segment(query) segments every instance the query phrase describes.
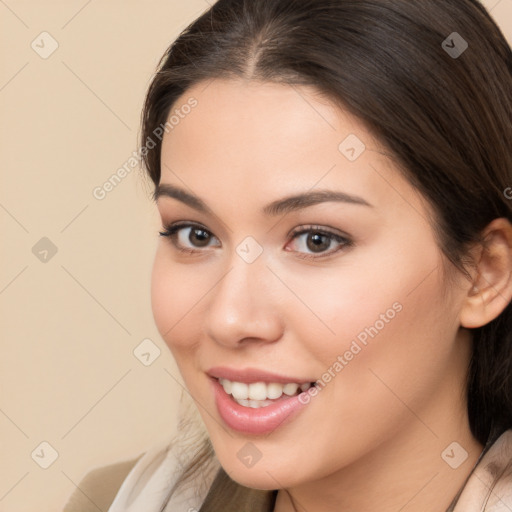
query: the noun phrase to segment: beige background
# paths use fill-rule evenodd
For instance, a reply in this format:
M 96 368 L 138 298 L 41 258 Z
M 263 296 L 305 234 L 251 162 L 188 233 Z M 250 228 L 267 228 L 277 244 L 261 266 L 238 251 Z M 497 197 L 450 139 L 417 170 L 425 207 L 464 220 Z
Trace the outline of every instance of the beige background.
M 0 281 L 1 360 L 0 365 L 0 512 L 59 511 L 84 474 L 93 467 L 136 456 L 174 432 L 180 384 L 176 366 L 153 324 L 149 290 L 151 266 L 159 227 L 157 213 L 148 196 L 152 188 L 136 168 L 101 201 L 92 195 L 136 151 L 140 112 L 146 88 L 162 52 L 186 25 L 209 6 L 206 0 L 154 0 L 149 2 L 121 0 L 0 0 L 0 131 L 1 172 L 0 219 L 2 238 Z M 485 4 L 512 42 L 512 0 L 486 0 Z M 146 367 L 133 352 L 147 338 L 151 354 L 160 349 L 161 355 Z M 38 465 L 49 460 L 51 449 L 40 445 L 45 440 L 59 455 L 46 470 Z M 45 31 L 59 44 L 57 50 L 45 59 L 40 56 L 54 44 Z M 47 241 L 39 242 L 45 236 L 58 250 L 53 256 Z

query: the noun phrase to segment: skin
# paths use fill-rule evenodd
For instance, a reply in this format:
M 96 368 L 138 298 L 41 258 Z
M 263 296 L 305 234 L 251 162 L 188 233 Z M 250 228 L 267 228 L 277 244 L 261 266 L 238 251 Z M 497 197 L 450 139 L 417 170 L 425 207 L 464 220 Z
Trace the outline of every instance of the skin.
M 228 474 L 241 485 L 261 489 L 279 489 L 275 512 L 375 511 L 445 511 L 471 470 L 484 447 L 470 433 L 463 387 L 470 354 L 470 328 L 496 318 L 511 299 L 511 226 L 501 218 L 489 226 L 489 253 L 475 249 L 476 266 L 470 282 L 448 264 L 436 241 L 429 219 L 429 205 L 401 175 L 396 164 L 359 120 L 334 105 L 310 88 L 230 79 L 197 84 L 178 100 L 176 107 L 195 97 L 199 104 L 163 138 L 161 183 L 179 186 L 200 197 L 214 214 L 201 213 L 172 197 L 159 197 L 157 204 L 163 226 L 182 221 L 197 223 L 211 235 L 203 244 L 188 227 L 181 230 L 177 243 L 198 253 L 181 253 L 168 237 L 162 237 L 156 253 L 152 278 L 152 305 L 156 325 L 175 358 L 185 384 L 197 404 L 219 460 Z M 254 367 L 315 381 L 347 350 L 357 335 L 398 302 L 403 307 L 292 421 L 265 436 L 243 434 L 227 428 L 217 411 L 206 372 L 211 366 Z M 328 201 L 275 217 L 259 212 L 270 201 L 314 189 L 338 190 L 364 198 L 371 206 Z M 316 252 L 310 238 L 319 230 L 293 238 L 291 230 L 313 224 L 352 239 L 354 245 L 344 246 L 333 239 Z M 352 163 L 337 148 L 350 133 L 365 143 L 367 149 Z M 236 247 L 251 235 L 264 250 L 250 265 L 236 253 Z M 449 466 L 440 455 L 455 440 L 469 455 L 456 470 Z M 263 455 L 251 469 L 242 464 L 236 454 L 250 440 Z

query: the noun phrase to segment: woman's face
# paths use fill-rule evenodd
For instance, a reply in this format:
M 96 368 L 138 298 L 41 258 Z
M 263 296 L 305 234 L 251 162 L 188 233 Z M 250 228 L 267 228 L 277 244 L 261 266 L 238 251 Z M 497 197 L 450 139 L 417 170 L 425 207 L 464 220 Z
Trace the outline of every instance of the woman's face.
M 462 286 L 448 288 L 442 272 L 443 259 L 430 225 L 426 204 L 359 121 L 315 94 L 311 88 L 230 80 L 216 80 L 190 88 L 173 107 L 173 123 L 163 139 L 161 186 L 157 202 L 163 226 L 184 225 L 171 237 L 162 236 L 156 253 L 152 279 L 152 305 L 157 328 L 173 353 L 188 390 L 197 404 L 221 464 L 232 477 L 244 485 L 264 489 L 287 487 L 330 475 L 406 439 L 442 432 L 448 420 L 466 409 L 459 398 L 469 355 L 469 344 L 459 331 L 458 315 L 467 290 Z M 259 409 L 236 403 L 214 377 L 228 378 L 223 384 L 241 399 L 248 392 L 255 399 L 283 394 Z M 294 385 L 316 381 L 318 389 L 294 397 Z M 172 193 L 177 188 L 196 198 L 194 203 Z M 299 195 L 305 197 L 271 208 L 271 204 Z M 439 439 L 439 453 L 453 439 Z M 339 193 L 337 201 L 326 194 Z

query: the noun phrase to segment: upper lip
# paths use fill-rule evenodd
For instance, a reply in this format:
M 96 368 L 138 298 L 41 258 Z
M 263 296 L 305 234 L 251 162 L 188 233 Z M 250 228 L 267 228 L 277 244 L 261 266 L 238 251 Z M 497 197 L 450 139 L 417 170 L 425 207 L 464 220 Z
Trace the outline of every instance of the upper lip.
M 233 381 L 247 383 L 263 382 L 270 383 L 280 383 L 284 384 L 289 383 L 298 383 L 296 384 L 310 383 L 315 381 L 315 379 L 307 379 L 284 375 L 254 368 L 240 368 L 220 367 L 211 367 L 206 373 L 212 377 L 217 378 L 224 378 Z

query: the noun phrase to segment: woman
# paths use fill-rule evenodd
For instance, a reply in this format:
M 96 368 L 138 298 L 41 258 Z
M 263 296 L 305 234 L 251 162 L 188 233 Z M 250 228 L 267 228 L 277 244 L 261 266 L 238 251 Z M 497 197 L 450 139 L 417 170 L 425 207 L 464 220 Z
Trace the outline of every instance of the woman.
M 157 327 L 174 356 L 201 419 L 197 436 L 184 421 L 179 438 L 163 447 L 156 447 L 138 460 L 118 492 L 110 511 L 165 510 L 311 512 L 350 511 L 499 511 L 512 509 L 512 224 L 512 57 L 510 47 L 483 7 L 474 0 L 220 0 L 182 33 L 164 55 L 147 94 L 143 115 L 142 152 L 163 226 L 153 268 L 152 303 Z

